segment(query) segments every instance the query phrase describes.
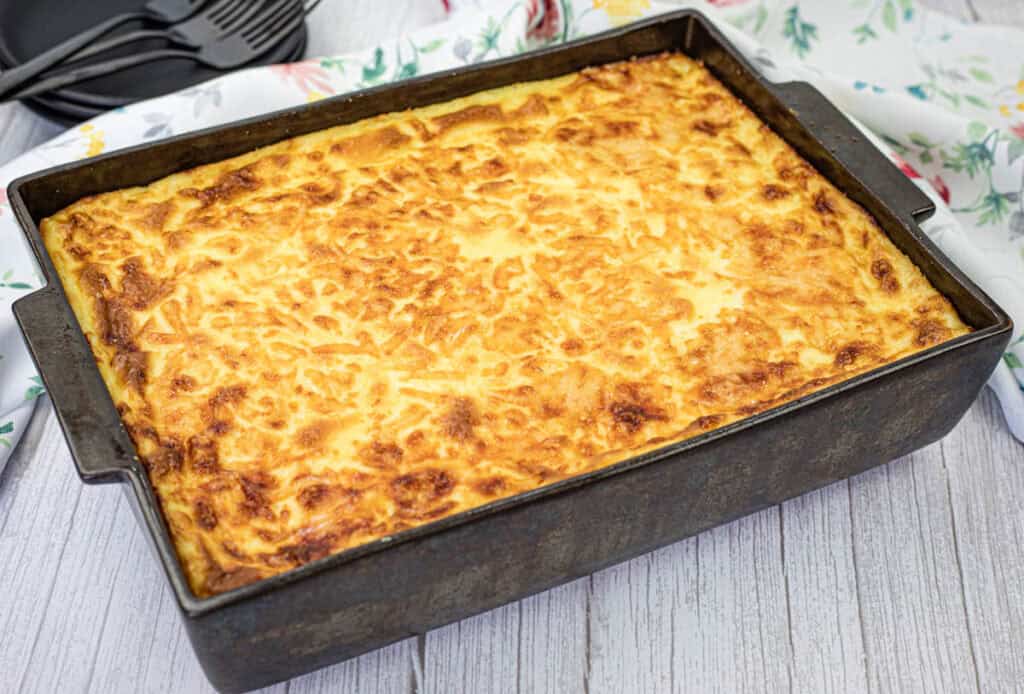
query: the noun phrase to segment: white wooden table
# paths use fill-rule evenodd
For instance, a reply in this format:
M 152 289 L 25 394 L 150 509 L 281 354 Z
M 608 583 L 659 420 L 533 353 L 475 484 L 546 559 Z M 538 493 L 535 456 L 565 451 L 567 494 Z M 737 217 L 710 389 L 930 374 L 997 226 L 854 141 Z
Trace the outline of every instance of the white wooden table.
M 986 390 L 961 423 L 944 441 L 893 463 L 573 583 L 268 690 L 278 692 L 617 692 L 894 691 L 995 692 L 1024 691 L 1024 449 L 1009 436 L 994 398 Z M 0 480 L 0 692 L 199 692 L 210 691 L 185 636 L 172 597 L 119 488 L 83 486 L 78 480 L 49 404 L 43 401 L 25 439 Z M 312 25 L 311 52 L 320 53 L 360 47 L 429 19 L 435 4 L 424 0 L 327 0 Z M 0 106 L 0 163 L 58 133 L 59 129 L 17 105 Z M 927 0 L 928 4 L 970 20 L 1024 25 L 1024 3 L 1014 0 Z

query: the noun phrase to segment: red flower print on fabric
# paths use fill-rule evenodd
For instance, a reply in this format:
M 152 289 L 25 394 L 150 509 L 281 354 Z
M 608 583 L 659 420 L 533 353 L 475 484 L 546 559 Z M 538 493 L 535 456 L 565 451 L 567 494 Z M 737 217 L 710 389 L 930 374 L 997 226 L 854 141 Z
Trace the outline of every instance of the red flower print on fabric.
M 1024 122 L 1022 122 L 1010 127 L 1010 130 L 1019 138 L 1024 139 Z
M 270 66 L 270 70 L 285 82 L 290 82 L 305 92 L 316 91 L 333 94 L 335 90 L 329 80 L 327 72 L 319 66 L 319 62 L 314 60 Z
M 559 29 L 560 9 L 557 0 L 529 0 L 526 7 L 527 13 L 527 30 L 526 34 L 529 39 L 536 41 L 547 41 L 556 37 Z
M 935 175 L 933 178 L 927 179 L 929 183 L 939 195 L 946 204 L 949 204 L 951 197 L 950 189 L 949 188 L 940 175 Z
M 921 174 L 914 169 L 911 165 L 900 156 L 892 152 L 891 156 L 894 161 L 902 172 L 908 177 L 914 179 L 921 178 Z

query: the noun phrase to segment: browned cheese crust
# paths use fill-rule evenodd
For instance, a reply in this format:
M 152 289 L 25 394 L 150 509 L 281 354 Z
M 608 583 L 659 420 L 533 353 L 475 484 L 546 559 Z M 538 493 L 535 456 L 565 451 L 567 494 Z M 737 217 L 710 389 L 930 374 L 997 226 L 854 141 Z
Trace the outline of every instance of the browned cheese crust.
M 953 309 L 863 211 L 834 188 L 698 64 L 685 57 L 668 54 L 483 93 L 444 104 L 321 131 L 156 182 L 82 200 L 43 222 L 44 238 L 118 409 L 153 482 L 192 589 L 199 596 L 213 595 L 384 536 L 628 458 L 643 450 L 713 429 L 969 331 Z

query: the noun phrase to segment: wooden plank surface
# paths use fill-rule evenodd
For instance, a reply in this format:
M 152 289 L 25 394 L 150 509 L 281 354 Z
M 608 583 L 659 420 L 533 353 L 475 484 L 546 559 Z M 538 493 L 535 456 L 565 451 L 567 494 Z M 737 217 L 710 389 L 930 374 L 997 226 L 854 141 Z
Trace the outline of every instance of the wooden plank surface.
M 758 692 L 1021 691 L 1024 673 L 1024 449 L 1008 435 L 993 397 L 986 391 L 954 431 L 940 443 L 885 466 L 556 589 L 267 690 L 277 693 L 336 692 Z M 80 485 L 50 408 L 44 403 L 0 482 L 0 692 L 210 692 L 182 629 L 174 602 L 119 489 Z M 311 49 L 360 48 L 394 32 L 437 17 L 433 2 L 326 0 L 312 25 Z M 17 105 L 0 106 L 0 163 L 60 131 Z M 928 0 L 927 4 L 967 20 L 1024 25 L 1024 4 L 1013 0 Z

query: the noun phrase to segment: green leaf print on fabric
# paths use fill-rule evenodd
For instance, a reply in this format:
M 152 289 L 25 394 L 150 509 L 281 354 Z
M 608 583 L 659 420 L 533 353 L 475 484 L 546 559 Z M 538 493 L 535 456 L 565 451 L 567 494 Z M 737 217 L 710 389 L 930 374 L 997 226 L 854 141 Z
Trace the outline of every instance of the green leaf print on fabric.
M 992 75 L 987 71 L 977 67 L 970 67 L 967 72 L 979 82 L 991 83 L 994 81 Z
M 785 13 L 785 19 L 783 29 L 783 36 L 789 40 L 792 48 L 802 59 L 812 49 L 811 42 L 818 39 L 817 27 L 813 24 L 802 20 L 798 4 L 793 4 Z
M 1016 144 L 1019 139 L 995 129 L 990 130 L 986 124 L 974 120 L 967 127 L 968 142 L 956 142 L 951 154 L 940 150 L 944 167 L 958 173 L 966 173 L 969 178 L 983 177 L 983 187 L 974 201 L 969 205 L 953 209 L 955 213 L 976 214 L 976 223 L 980 226 L 1000 224 L 1012 213 L 1012 203 L 1021 203 L 1021 193 L 1017 191 L 1000 191 L 993 180 L 993 172 L 997 159 L 997 152 L 1002 144 L 1006 145 L 1007 160 L 1011 162 L 1013 157 L 1019 158 L 1024 151 Z
M 1012 138 L 1009 143 L 1007 150 L 1007 156 L 1009 164 L 1012 165 L 1020 158 L 1024 155 L 1024 139 L 1018 138 Z
M 29 401 L 35 399 L 45 391 L 41 380 L 39 376 L 34 376 L 29 379 L 33 384 L 26 391 L 24 400 Z
M 378 47 L 374 53 L 373 63 L 365 64 L 362 69 L 362 82 L 365 84 L 375 84 L 380 82 L 386 71 L 386 65 L 384 61 L 384 52 L 382 47 Z
M 475 61 L 480 61 L 493 51 L 497 51 L 502 28 L 500 24 L 493 17 L 489 17 L 487 23 L 480 33 L 477 40 L 478 54 Z
M 762 0 L 756 7 L 745 14 L 735 19 L 732 23 L 748 33 L 755 35 L 759 35 L 765 25 L 769 13 Z
M 410 42 L 411 56 L 408 60 L 403 61 L 403 52 L 400 44 L 396 44 L 396 66 L 392 81 L 410 78 L 416 76 L 419 72 L 419 52 L 415 45 Z
M 14 270 L 9 268 L 0 278 L 0 288 L 15 289 L 21 290 L 32 289 L 32 285 L 28 283 L 19 281 L 10 281 L 14 274 Z
M 872 25 L 881 10 L 881 23 L 890 33 L 899 33 L 899 24 L 912 21 L 914 14 L 913 0 L 875 0 L 864 22 L 854 27 L 852 31 L 859 45 L 878 38 L 878 33 Z M 854 8 L 864 7 L 867 3 L 855 4 Z
M 437 38 L 417 48 L 420 53 L 426 54 L 430 53 L 442 47 L 446 41 L 444 38 Z
M 8 421 L 0 426 L 0 445 L 8 448 L 12 447 L 10 441 L 5 435 L 13 433 L 14 428 L 13 421 Z
M 877 35 L 870 25 L 865 24 L 857 26 L 852 30 L 857 40 L 857 44 L 862 44 L 871 39 L 877 38 Z
M 895 3 L 891 0 L 886 0 L 883 8 L 882 17 L 883 23 L 888 29 L 894 33 L 898 32 L 897 15 Z
M 325 69 L 334 70 L 343 75 L 345 74 L 345 67 L 348 61 L 344 59 L 334 58 L 325 58 L 320 60 L 320 67 Z
M 1007 364 L 1010 368 L 1019 369 L 1024 368 L 1024 365 L 1018 356 L 1010 352 L 1004 353 L 1004 359 Z

